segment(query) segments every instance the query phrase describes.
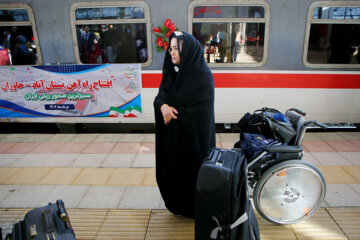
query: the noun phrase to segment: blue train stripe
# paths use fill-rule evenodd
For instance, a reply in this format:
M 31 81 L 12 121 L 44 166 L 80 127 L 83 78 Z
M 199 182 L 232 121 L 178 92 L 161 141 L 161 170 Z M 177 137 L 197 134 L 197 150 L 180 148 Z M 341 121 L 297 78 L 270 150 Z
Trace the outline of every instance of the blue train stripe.
M 57 74 L 65 74 L 69 75 L 74 74 L 79 74 L 94 71 L 109 66 L 109 64 L 104 64 L 102 65 L 57 65 L 43 66 L 45 65 L 39 66 L 33 66 L 33 67 L 38 69 L 41 70 Z

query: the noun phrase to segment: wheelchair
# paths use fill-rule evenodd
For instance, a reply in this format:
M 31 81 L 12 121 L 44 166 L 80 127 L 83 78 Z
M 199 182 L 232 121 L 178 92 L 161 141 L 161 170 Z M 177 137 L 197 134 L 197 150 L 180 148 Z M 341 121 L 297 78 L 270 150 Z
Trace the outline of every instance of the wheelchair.
M 256 209 L 260 216 L 272 223 L 279 224 L 292 224 L 300 222 L 314 215 L 323 202 L 326 192 L 326 184 L 324 176 L 318 168 L 312 164 L 302 160 L 304 153 L 302 145 L 306 130 L 310 127 L 317 127 L 326 128 L 326 125 L 317 121 L 305 121 L 304 117 L 306 113 L 298 109 L 292 108 L 287 110 L 284 116 L 288 119 L 292 126 L 295 134 L 291 140 L 286 144 L 280 141 L 276 143 L 264 147 L 259 154 L 255 155 L 252 159 L 247 159 L 248 163 L 248 182 L 250 187 L 253 188 L 253 202 Z M 234 145 L 234 149 L 238 151 L 243 151 L 239 146 L 241 139 Z M 263 108 L 262 112 L 268 110 L 268 108 Z

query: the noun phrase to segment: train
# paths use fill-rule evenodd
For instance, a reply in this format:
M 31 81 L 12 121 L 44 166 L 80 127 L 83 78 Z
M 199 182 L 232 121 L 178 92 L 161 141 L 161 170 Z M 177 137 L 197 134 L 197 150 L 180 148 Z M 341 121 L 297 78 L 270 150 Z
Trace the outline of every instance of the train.
M 329 123 L 360 123 L 360 1 L 342 0 L 327 1 L 323 0 L 173 0 L 126 0 L 110 1 L 88 0 L 0 0 L 0 80 L 1 122 L 28 123 L 121 123 L 150 124 L 154 123 L 153 101 L 158 91 L 162 76 L 162 68 L 167 40 L 165 34 L 176 30 L 188 32 L 198 39 L 204 50 L 204 57 L 214 76 L 215 92 L 215 120 L 217 124 L 236 123 L 245 113 L 264 107 L 271 107 L 282 111 L 289 108 L 297 108 L 307 112 L 307 118 Z M 117 71 L 125 67 L 125 77 L 137 72 L 140 83 L 109 89 L 117 84 L 110 76 L 100 77 L 107 71 Z M 57 79 L 70 78 L 65 84 L 49 80 L 41 93 L 39 91 L 44 72 L 52 72 L 48 69 L 57 69 L 54 74 Z M 105 105 L 114 98 L 120 97 L 119 89 L 130 94 L 136 87 L 139 92 L 120 103 Z M 81 86 L 82 90 L 74 94 L 54 92 L 55 88 L 62 88 L 71 93 L 72 89 Z M 80 83 L 80 74 L 85 74 L 90 83 L 85 90 L 85 79 Z M 140 109 L 133 107 L 129 110 L 127 103 L 135 101 Z M 126 116 L 119 110 L 126 105 L 128 111 Z M 24 76 L 30 72 L 32 77 L 24 81 Z M 106 106 L 105 110 L 98 108 L 100 102 Z M 37 104 L 42 110 L 30 109 Z M 33 76 L 39 72 L 39 79 Z M 46 95 L 50 90 L 54 93 Z

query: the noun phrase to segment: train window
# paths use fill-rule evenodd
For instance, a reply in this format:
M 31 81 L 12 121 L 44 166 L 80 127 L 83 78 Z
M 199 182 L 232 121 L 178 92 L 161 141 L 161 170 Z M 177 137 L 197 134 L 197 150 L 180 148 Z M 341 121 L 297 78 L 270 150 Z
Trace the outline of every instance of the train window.
M 219 1 L 218 5 L 214 0 L 210 6 L 208 1 L 197 1 L 190 4 L 189 11 L 190 20 L 189 23 L 189 28 L 195 38 L 199 40 L 204 49 L 204 56 L 207 62 L 212 66 L 255 66 L 253 67 L 264 65 L 267 55 L 267 44 L 269 13 L 269 6 L 265 1 L 257 0 L 253 4 L 248 2 L 244 5 L 231 3 L 227 4 L 223 1 Z
M 223 18 L 264 18 L 264 7 L 234 6 L 199 6 L 194 8 L 194 18 L 219 18 L 220 16 Z
M 358 2 L 352 1 L 339 3 L 335 1 L 322 1 L 320 2 L 316 2 L 310 6 L 308 16 L 308 23 L 305 42 L 304 55 L 304 64 L 309 67 L 360 67 L 360 7 Z
M 360 18 L 360 7 L 316 7 L 314 10 L 313 19 L 334 19 L 341 20 L 346 19 L 350 20 L 355 19 L 359 20 Z
M 73 26 L 74 45 L 77 61 L 84 64 L 121 63 L 140 63 L 144 66 L 150 65 L 151 51 L 148 51 L 150 46 L 148 39 L 150 40 L 150 17 L 148 7 L 143 1 L 128 1 L 126 2 L 98 2 L 76 3 L 71 6 L 71 14 Z
M 84 8 L 76 9 L 75 13 L 77 21 L 78 20 L 83 20 L 104 19 L 143 19 L 145 18 L 144 13 L 144 9 L 141 7 L 106 7 L 104 8 Z
M 38 44 L 34 16 L 31 8 L 25 4 L 0 4 L 0 65 L 35 65 L 41 63 L 41 57 Z
M 11 21 L 9 22 L 16 21 L 29 21 L 29 17 L 27 11 L 24 9 L 7 9 L 5 10 L 0 10 L 0 21 L 2 22 Z

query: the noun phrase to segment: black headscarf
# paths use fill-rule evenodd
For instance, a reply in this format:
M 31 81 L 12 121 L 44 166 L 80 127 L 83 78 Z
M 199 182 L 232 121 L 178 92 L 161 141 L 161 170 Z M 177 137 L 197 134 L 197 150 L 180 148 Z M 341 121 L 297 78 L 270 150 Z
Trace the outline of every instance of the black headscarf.
M 161 96 L 164 100 L 168 101 L 168 105 L 172 106 L 193 104 L 200 101 L 207 100 L 214 101 L 214 89 L 212 73 L 208 67 L 203 54 L 203 50 L 199 42 L 191 35 L 185 32 L 184 32 L 182 36 L 178 37 L 174 33 L 169 37 L 169 43 L 173 37 L 178 38 L 178 45 L 181 50 L 180 55 L 181 55 L 178 74 L 174 69 L 174 65 L 172 62 L 170 53 L 166 50 L 163 68 L 163 72 L 162 83 L 160 89 Z M 179 44 L 182 40 L 184 44 Z
M 214 98 L 214 86 L 212 74 L 205 61 L 203 51 L 199 42 L 190 34 L 184 32 L 178 36 L 174 33 L 169 37 L 169 43 L 173 37 L 177 38 L 180 52 L 180 58 L 179 71 L 176 72 L 169 52 L 165 52 L 162 81 L 157 95 L 154 101 L 155 118 L 156 126 L 156 178 L 162 196 L 168 209 L 174 213 L 190 217 L 194 216 L 194 205 L 197 174 L 203 159 L 211 148 L 215 146 Z M 160 108 L 165 103 L 178 110 L 178 119 L 172 119 L 169 125 L 165 125 Z

